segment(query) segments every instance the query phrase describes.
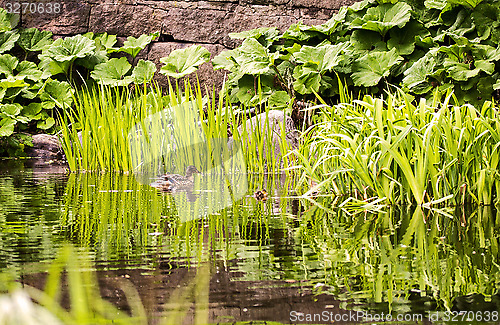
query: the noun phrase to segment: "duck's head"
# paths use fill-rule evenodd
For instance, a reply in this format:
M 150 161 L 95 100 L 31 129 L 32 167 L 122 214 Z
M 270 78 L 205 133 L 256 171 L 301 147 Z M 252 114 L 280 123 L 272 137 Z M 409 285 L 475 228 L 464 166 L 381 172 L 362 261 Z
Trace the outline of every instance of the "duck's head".
M 195 166 L 191 165 L 187 167 L 186 170 L 185 174 L 187 178 L 192 178 L 195 173 L 201 174 L 201 173 Z

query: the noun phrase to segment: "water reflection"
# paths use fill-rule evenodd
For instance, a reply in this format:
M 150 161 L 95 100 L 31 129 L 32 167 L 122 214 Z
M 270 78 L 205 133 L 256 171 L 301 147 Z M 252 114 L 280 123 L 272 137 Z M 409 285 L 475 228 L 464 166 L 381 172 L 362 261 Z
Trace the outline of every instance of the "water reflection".
M 215 272 L 210 286 L 218 286 L 211 298 L 228 308 L 236 301 L 220 298 L 225 293 L 243 298 L 230 290 L 247 290 L 246 300 L 254 305 L 284 302 L 272 295 L 278 291 L 293 296 L 303 291 L 310 300 L 312 292 L 317 295 L 326 294 L 338 300 L 334 307 L 374 312 L 417 313 L 454 308 L 465 310 L 499 309 L 500 269 L 499 256 L 500 214 L 494 207 L 485 207 L 449 210 L 434 210 L 418 208 L 387 208 L 374 213 L 356 213 L 332 207 L 332 198 L 319 197 L 313 200 L 287 198 L 288 180 L 282 177 L 270 179 L 249 175 L 249 195 L 207 218 L 181 222 L 176 199 L 136 180 L 133 175 L 105 174 L 73 174 L 66 176 L 46 176 L 43 182 L 27 169 L 0 175 L 0 265 L 4 268 L 14 268 L 21 272 L 26 268 L 44 270 L 46 264 L 37 263 L 51 259 L 62 243 L 68 241 L 91 250 L 98 269 L 110 276 L 114 274 L 133 274 L 134 270 L 140 270 L 140 276 L 168 276 L 168 283 L 174 283 L 178 276 L 206 261 L 225 275 Z M 250 194 L 265 186 L 271 197 L 265 202 L 258 202 Z

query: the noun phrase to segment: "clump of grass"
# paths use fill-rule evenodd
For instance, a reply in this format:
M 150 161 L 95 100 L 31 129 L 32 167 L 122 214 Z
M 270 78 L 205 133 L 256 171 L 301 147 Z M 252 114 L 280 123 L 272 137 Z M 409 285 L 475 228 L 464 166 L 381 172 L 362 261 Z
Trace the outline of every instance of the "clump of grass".
M 275 146 L 270 136 L 263 136 L 271 133 L 269 122 L 264 130 L 258 127 L 248 130 L 247 125 L 250 109 L 242 109 L 233 107 L 224 93 L 203 95 L 199 83 L 193 88 L 187 82 L 182 91 L 177 84 L 175 88 L 170 85 L 166 96 L 158 86 L 133 90 L 104 87 L 82 90 L 75 95 L 75 107 L 69 109 L 60 117 L 62 146 L 71 171 L 107 171 L 132 172 L 148 170 L 156 174 L 166 171 L 183 172 L 186 165 L 194 165 L 206 170 L 221 163 L 221 156 L 224 162 L 230 153 L 227 149 L 228 136 L 233 136 L 233 143 L 237 144 L 237 148 L 243 144 L 243 156 L 250 172 L 277 172 L 280 166 L 274 158 Z M 281 153 L 286 151 L 286 135 L 283 130 L 280 135 Z M 261 108 L 265 112 L 269 113 L 269 108 Z M 238 128 L 241 124 L 243 129 L 241 133 Z
M 487 101 L 480 109 L 469 105 L 450 105 L 453 94 L 448 94 L 443 100 L 437 95 L 429 101 L 423 98 L 416 102 L 409 96 L 400 91 L 389 95 L 385 99 L 365 96 L 360 100 L 354 100 L 344 95 L 346 102 L 333 106 L 324 104 L 311 108 L 320 111 L 316 125 L 306 133 L 304 144 L 297 153 L 303 173 L 299 186 L 313 178 L 320 186 L 337 195 L 351 195 L 364 200 L 375 197 L 382 198 L 389 204 L 441 204 L 454 205 L 474 203 L 487 205 L 497 203 L 500 190 L 499 157 L 498 148 L 500 144 L 500 118 L 497 105 Z
M 133 92 L 126 88 L 99 87 L 92 89 L 83 89 L 75 94 L 75 107 L 69 109 L 60 117 L 62 146 L 71 171 L 130 171 L 134 168 L 127 133 L 139 122 L 164 108 L 165 104 L 159 88 L 145 88 Z

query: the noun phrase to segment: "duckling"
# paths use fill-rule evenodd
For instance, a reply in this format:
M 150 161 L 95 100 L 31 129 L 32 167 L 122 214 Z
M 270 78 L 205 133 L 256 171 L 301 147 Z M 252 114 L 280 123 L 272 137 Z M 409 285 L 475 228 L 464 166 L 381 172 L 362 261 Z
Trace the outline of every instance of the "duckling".
M 266 190 L 264 189 L 263 189 L 256 191 L 254 194 L 255 199 L 258 201 L 266 201 L 268 198 L 268 194 Z

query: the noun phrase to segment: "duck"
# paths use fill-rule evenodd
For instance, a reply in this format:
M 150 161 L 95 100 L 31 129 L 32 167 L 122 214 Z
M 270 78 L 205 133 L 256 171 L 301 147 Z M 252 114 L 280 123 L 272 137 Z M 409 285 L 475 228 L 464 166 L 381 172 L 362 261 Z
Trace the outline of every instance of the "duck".
M 186 168 L 185 176 L 177 174 L 168 174 L 161 175 L 159 180 L 150 185 L 161 190 L 165 192 L 171 192 L 187 190 L 192 189 L 194 182 L 194 174 L 202 174 L 195 166 L 191 165 Z
M 255 199 L 258 201 L 266 201 L 268 198 L 268 194 L 266 190 L 264 189 L 263 189 L 256 191 L 254 194 Z

